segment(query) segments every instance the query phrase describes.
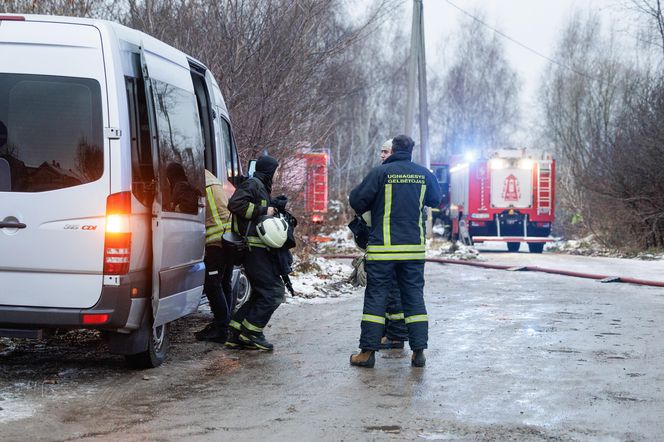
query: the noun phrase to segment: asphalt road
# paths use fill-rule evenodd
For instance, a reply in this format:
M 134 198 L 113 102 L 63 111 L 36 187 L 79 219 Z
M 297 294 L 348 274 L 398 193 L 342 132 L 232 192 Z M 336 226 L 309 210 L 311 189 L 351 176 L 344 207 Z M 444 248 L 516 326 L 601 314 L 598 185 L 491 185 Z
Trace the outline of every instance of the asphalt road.
M 279 308 L 266 335 L 277 345 L 273 353 L 229 351 L 216 344 L 195 342 L 190 334 L 207 319 L 200 314 L 176 322 L 170 359 L 160 368 L 148 371 L 128 371 L 120 357 L 106 355 L 95 333 L 68 333 L 43 342 L 2 343 L 0 355 L 0 440 L 347 440 L 659 440 L 664 434 L 664 291 L 657 288 L 615 284 L 537 273 L 498 271 L 428 263 L 426 294 L 430 318 L 430 344 L 426 369 L 411 368 L 409 350 L 381 352 L 373 370 L 349 367 L 348 356 L 356 350 L 361 312 L 361 291 L 354 297 L 327 304 L 288 304 Z

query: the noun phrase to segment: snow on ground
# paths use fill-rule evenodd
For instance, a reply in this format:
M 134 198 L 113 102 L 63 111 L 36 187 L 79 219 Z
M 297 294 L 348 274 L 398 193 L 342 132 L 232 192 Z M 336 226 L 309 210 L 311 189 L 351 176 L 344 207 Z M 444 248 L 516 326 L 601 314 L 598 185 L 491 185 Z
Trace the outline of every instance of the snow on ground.
M 363 293 L 363 287 L 355 287 L 348 281 L 353 270 L 352 266 L 345 262 L 341 262 L 333 260 L 329 260 L 322 257 L 315 257 L 310 264 L 314 269 L 306 272 L 298 271 L 294 272 L 290 276 L 295 292 L 294 297 L 287 292 L 286 303 L 324 303 L 337 301 Z M 295 266 L 297 269 L 297 262 Z

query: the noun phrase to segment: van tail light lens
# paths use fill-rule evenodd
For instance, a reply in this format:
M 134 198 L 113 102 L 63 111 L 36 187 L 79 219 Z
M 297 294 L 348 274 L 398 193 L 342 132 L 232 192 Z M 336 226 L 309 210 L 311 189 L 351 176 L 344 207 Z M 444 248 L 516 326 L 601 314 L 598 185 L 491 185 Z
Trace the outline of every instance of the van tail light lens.
M 104 253 L 103 272 L 106 275 L 123 275 L 129 272 L 131 245 L 130 216 L 131 212 L 131 192 L 120 192 L 108 196 L 107 200 Z
M 0 21 L 25 21 L 25 17 L 24 16 L 8 15 L 0 15 Z
M 82 323 L 85 325 L 97 325 L 106 323 L 109 319 L 109 314 L 82 314 Z

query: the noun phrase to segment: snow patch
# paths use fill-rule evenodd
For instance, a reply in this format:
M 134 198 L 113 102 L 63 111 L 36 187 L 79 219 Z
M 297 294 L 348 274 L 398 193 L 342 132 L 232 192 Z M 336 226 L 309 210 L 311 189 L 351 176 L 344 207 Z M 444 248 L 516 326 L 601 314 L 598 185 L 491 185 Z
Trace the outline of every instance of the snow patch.
M 290 304 L 299 303 L 325 303 L 334 302 L 349 298 L 357 295 L 363 293 L 363 288 L 356 288 L 350 284 L 349 278 L 353 270 L 352 266 L 344 262 L 330 260 L 320 257 L 316 257 L 310 261 L 312 266 L 320 269 L 306 272 L 297 271 L 289 275 L 295 291 L 294 297 L 287 293 L 286 302 Z
M 18 420 L 28 418 L 34 415 L 37 407 L 31 404 L 24 399 L 20 399 L 15 396 L 8 394 L 0 395 L 0 424 Z

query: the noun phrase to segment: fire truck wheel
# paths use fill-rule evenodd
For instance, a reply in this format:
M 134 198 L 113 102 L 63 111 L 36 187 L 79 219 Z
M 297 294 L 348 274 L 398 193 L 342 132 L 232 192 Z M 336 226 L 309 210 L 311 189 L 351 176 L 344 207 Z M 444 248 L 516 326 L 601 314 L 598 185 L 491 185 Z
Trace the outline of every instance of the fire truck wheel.
M 519 251 L 520 247 L 520 242 L 508 242 L 507 244 L 508 252 L 513 253 L 515 253 Z
M 544 244 L 545 243 L 528 243 L 529 252 L 532 253 L 541 253 L 543 252 Z

